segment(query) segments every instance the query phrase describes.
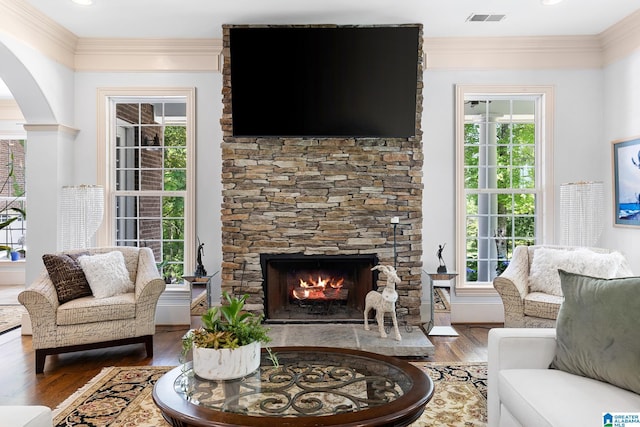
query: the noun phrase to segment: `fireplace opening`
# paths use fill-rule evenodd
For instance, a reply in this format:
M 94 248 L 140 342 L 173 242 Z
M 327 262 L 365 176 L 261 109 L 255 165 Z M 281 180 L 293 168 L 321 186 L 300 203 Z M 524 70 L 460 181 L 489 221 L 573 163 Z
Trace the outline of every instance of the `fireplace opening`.
M 261 254 L 261 262 L 265 300 L 265 321 L 329 322 L 353 320 L 362 320 L 365 297 L 368 292 L 375 289 L 378 272 L 370 269 L 379 263 L 376 255 L 314 255 L 292 254 Z

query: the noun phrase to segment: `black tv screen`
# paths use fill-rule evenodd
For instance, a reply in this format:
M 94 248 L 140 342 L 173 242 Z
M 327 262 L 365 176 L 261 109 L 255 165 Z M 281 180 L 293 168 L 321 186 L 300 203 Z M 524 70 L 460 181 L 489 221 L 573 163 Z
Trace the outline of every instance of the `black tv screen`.
M 295 27 L 230 27 L 230 52 L 233 136 L 252 137 L 410 137 L 415 135 L 419 26 L 359 27 Z

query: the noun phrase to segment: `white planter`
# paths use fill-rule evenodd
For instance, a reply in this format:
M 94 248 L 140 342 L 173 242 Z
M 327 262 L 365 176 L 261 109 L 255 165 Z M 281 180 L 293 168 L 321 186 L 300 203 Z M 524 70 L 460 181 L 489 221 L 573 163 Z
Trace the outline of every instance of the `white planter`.
M 219 349 L 201 348 L 194 346 L 193 351 L 193 368 L 196 375 L 201 378 L 212 380 L 226 380 L 240 378 L 249 374 L 256 370 L 260 366 L 261 352 L 261 346 L 260 342 L 256 342 L 234 349 Z

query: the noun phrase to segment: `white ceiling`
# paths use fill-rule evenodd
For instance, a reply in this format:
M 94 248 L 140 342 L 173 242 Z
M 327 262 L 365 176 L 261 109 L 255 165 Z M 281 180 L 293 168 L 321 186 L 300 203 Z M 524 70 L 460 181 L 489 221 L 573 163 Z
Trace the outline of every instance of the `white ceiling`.
M 555 6 L 543 6 L 540 0 L 240 0 L 95 0 L 92 6 L 80 6 L 69 0 L 26 0 L 32 5 L 80 37 L 167 38 L 221 38 L 221 25 L 226 24 L 383 24 L 423 23 L 425 37 L 486 36 L 587 35 L 598 34 L 634 11 L 640 9 L 640 0 L 566 0 Z M 467 17 L 473 14 L 505 14 L 506 18 L 500 22 L 466 22 Z
M 132 38 L 221 38 L 221 25 L 226 24 L 344 24 L 367 25 L 423 23 L 425 37 L 473 37 L 579 35 L 594 35 L 600 33 L 640 8 L 640 0 L 565 0 L 555 6 L 543 6 L 540 0 L 280 0 L 95 0 L 92 6 L 80 6 L 69 0 L 25 0 L 79 37 Z M 471 14 L 505 14 L 506 18 L 499 22 L 466 22 Z M 0 80 L 0 98 L 12 97 L 5 85 Z

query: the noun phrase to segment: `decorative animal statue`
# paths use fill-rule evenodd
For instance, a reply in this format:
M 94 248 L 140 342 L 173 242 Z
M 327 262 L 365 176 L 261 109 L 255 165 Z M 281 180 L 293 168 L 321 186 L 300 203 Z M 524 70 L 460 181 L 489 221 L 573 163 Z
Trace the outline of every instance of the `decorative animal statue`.
M 393 323 L 395 335 L 395 340 L 401 341 L 401 336 L 399 332 L 397 321 L 395 306 L 398 296 L 395 286 L 401 282 L 394 267 L 383 265 L 378 265 L 370 269 L 381 271 L 385 273 L 387 277 L 387 281 L 386 286 L 382 292 L 371 291 L 367 294 L 365 299 L 364 322 L 364 329 L 369 331 L 368 317 L 369 311 L 373 308 L 376 312 L 376 319 L 380 335 L 383 339 L 387 337 L 384 326 L 384 313 L 390 313 Z

